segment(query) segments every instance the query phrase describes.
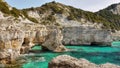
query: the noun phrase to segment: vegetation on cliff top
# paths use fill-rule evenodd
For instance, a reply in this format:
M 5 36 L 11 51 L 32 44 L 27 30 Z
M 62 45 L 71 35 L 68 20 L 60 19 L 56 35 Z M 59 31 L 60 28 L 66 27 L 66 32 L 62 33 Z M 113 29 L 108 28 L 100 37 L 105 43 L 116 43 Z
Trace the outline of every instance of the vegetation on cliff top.
M 104 18 L 99 15 L 88 11 L 84 11 L 80 9 L 77 9 L 71 6 L 67 6 L 60 3 L 54 2 L 55 1 L 48 3 L 47 3 L 41 6 L 42 7 L 32 8 L 34 7 L 30 8 L 24 10 L 29 11 L 35 11 L 35 10 L 39 11 L 40 14 L 45 14 L 43 13 L 51 11 L 51 15 L 50 15 L 46 17 L 47 23 L 46 21 L 42 22 L 45 24 L 49 24 L 54 22 L 55 21 L 56 21 L 54 17 L 54 14 L 67 14 L 65 13 L 69 14 L 67 18 L 68 20 L 72 20 L 81 21 L 81 18 L 83 18 L 94 23 L 103 23 L 104 26 L 106 26 L 102 28 L 110 28 L 110 25 L 108 21 Z
M 77 9 L 73 7 L 69 6 L 70 11 L 69 14 L 70 14 L 67 18 L 70 20 L 77 20 L 78 21 L 82 18 L 83 18 L 91 22 L 96 23 L 101 23 L 105 26 L 102 28 L 110 28 L 110 24 L 109 23 L 106 19 L 99 15 L 92 12 L 86 11 L 80 10 L 82 9 Z
M 0 11 L 6 14 L 11 15 L 17 17 L 21 16 L 21 14 L 19 10 L 17 10 L 14 6 L 10 11 L 9 7 L 10 8 L 7 3 L 2 1 L 3 0 L 0 0 Z
M 22 15 L 23 15 L 31 21 L 37 23 L 38 21 L 37 20 L 33 18 L 28 16 L 27 14 L 24 10 L 22 11 L 19 10 L 14 7 L 7 6 L 9 5 L 7 3 L 2 1 L 3 0 L 0 0 L 0 11 L 8 15 L 11 15 L 17 18 L 20 16 L 22 17 Z M 10 8 L 12 9 L 9 9 Z
M 105 26 L 102 28 L 113 29 L 119 30 L 120 28 L 120 15 L 113 14 L 110 10 L 109 12 L 109 9 L 114 9 L 115 8 L 117 4 L 114 4 L 110 6 L 107 8 L 95 13 L 87 11 L 81 10 L 82 9 L 77 9 L 71 6 L 67 6 L 60 3 L 52 2 L 48 3 L 47 3 L 41 6 L 41 8 L 36 8 L 36 10 L 40 10 L 41 13 L 43 13 L 47 11 L 52 10 L 52 13 L 57 14 L 63 14 L 67 13 L 70 15 L 66 18 L 69 20 L 73 20 L 80 21 L 81 18 L 83 18 L 91 22 L 96 23 L 101 23 Z

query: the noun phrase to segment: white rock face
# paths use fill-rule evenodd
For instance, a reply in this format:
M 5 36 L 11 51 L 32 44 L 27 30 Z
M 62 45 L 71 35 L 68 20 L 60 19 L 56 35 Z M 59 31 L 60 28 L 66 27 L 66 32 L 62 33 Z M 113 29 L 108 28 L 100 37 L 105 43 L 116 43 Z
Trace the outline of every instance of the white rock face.
M 60 24 L 61 26 L 70 27 L 80 26 L 87 27 L 93 27 L 98 29 L 102 29 L 100 28 L 104 25 L 100 24 L 91 22 L 86 20 L 82 18 L 79 19 L 82 21 L 78 22 L 80 21 L 70 20 L 69 19 L 68 21 L 67 16 L 61 14 L 57 14 L 55 15 L 56 19 L 56 22 Z
M 64 27 L 62 32 L 63 36 L 63 43 L 65 44 L 80 45 L 89 45 L 93 44 L 104 45 L 111 45 L 112 40 L 112 36 L 110 31 L 106 30 L 97 29 L 89 27 L 84 27 L 80 26 L 82 27 Z
M 28 13 L 30 17 L 36 18 L 40 18 L 39 13 L 36 11 L 29 11 Z
M 67 17 L 69 14 L 64 14 L 66 15 L 62 14 L 54 14 L 56 15 L 52 15 L 55 17 L 56 21 L 55 22 L 51 22 L 52 25 L 56 25 L 54 24 L 57 23 L 62 26 L 72 27 L 73 25 L 73 27 L 76 26 L 80 26 L 89 27 L 93 27 L 99 29 L 101 29 L 103 25 L 103 24 L 94 23 L 86 20 L 82 18 L 79 19 L 82 21 L 68 20 Z M 51 11 L 47 12 L 43 13 L 45 14 L 40 14 L 39 11 L 28 11 L 28 15 L 31 17 L 35 18 L 36 19 L 41 23 L 44 19 L 46 17 L 50 15 L 51 13 Z
M 115 64 L 106 63 L 108 64 L 97 65 L 88 61 L 88 60 L 82 58 L 80 59 L 75 58 L 68 55 L 59 55 L 61 56 L 57 56 L 57 57 L 52 59 L 49 63 L 49 64 L 48 68 L 120 68 L 120 66 L 114 65 Z

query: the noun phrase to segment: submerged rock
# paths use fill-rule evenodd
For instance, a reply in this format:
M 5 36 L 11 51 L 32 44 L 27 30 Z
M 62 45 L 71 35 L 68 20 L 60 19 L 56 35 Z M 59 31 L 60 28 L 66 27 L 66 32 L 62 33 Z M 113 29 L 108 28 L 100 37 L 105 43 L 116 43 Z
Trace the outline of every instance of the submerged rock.
M 107 64 L 109 63 L 101 65 L 97 65 L 88 61 L 88 60 L 82 58 L 80 59 L 75 58 L 68 55 L 63 55 L 59 56 L 51 60 L 53 61 L 49 62 L 49 68 L 120 68 L 120 66 L 119 66 L 112 64 Z

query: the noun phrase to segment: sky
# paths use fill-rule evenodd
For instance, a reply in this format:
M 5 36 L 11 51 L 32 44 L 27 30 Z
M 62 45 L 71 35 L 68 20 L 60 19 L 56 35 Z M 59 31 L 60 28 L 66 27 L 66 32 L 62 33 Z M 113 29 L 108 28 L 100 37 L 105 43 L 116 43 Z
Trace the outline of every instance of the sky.
M 120 0 L 55 0 L 57 2 L 58 2 L 68 5 L 78 8 L 88 11 L 90 11 L 95 12 L 100 10 L 101 9 L 105 8 L 110 5 L 112 4 L 119 3 L 120 3 Z M 5 0 L 7 3 L 13 7 L 15 7 L 19 9 L 28 8 L 33 7 L 37 7 L 41 6 L 41 5 L 46 3 L 49 2 L 53 1 L 53 0 Z

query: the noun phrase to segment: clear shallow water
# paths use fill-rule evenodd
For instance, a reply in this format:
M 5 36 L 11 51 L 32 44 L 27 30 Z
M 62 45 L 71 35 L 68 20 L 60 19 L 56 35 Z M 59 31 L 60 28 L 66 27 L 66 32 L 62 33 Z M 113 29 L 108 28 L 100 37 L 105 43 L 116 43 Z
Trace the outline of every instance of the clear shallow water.
M 26 68 L 47 68 L 48 66 L 48 61 L 49 63 L 51 59 L 59 55 L 61 55 L 65 54 L 70 55 L 77 58 L 85 58 L 90 61 L 97 64 L 102 64 L 108 62 L 113 63 L 119 65 L 120 65 L 120 47 L 119 45 L 116 47 L 103 47 L 87 46 L 65 46 L 68 48 L 73 50 L 73 51 L 61 53 L 45 52 L 38 53 L 33 56 L 26 56 L 28 60 L 27 59 L 28 63 L 23 64 L 23 66 L 21 67 Z M 38 46 L 37 46 L 32 49 L 34 50 L 38 50 L 42 48 Z M 113 44 L 117 44 L 119 43 L 115 43 Z

